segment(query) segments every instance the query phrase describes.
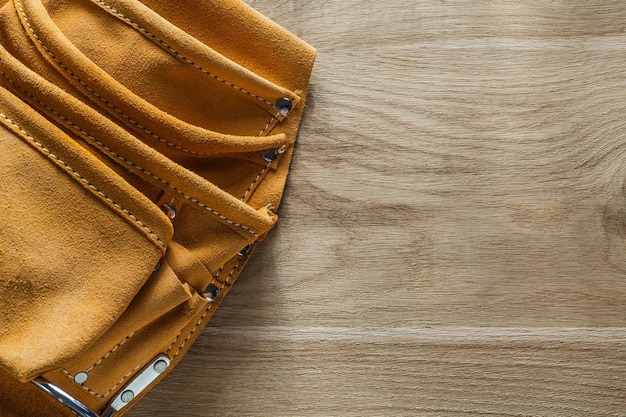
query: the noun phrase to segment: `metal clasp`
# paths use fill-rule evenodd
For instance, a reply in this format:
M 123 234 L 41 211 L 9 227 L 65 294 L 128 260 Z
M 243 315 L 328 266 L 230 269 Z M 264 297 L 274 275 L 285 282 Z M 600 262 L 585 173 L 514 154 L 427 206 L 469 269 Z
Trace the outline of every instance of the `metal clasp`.
M 170 366 L 170 359 L 165 355 L 161 355 L 154 360 L 139 374 L 128 384 L 124 387 L 116 397 L 112 401 L 104 413 L 102 417 L 112 417 L 119 411 L 126 406 L 136 397 L 142 392 L 164 372 Z
M 31 382 L 37 386 L 49 395 L 58 401 L 63 404 L 80 417 L 114 417 L 117 413 L 131 402 L 142 392 L 156 380 L 170 365 L 170 359 L 164 354 L 159 356 L 144 368 L 131 382 L 127 384 L 109 404 L 105 411 L 101 414 L 94 412 L 60 388 L 40 377 Z
M 38 378 L 32 381 L 38 387 L 77 414 L 80 417 L 99 417 L 99 415 L 95 413 L 79 401 L 74 398 L 58 387 L 42 378 Z

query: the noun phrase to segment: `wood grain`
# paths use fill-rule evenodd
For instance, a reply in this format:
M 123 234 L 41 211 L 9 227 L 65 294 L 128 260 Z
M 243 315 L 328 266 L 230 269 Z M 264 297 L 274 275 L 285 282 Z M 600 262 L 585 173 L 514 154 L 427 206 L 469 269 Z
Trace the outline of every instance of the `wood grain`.
M 263 243 L 208 327 L 180 366 L 128 414 L 134 416 L 626 416 L 626 66 L 626 3 L 617 1 L 456 1 L 254 0 L 250 4 L 315 46 L 319 53 L 311 83 L 311 93 L 277 229 Z

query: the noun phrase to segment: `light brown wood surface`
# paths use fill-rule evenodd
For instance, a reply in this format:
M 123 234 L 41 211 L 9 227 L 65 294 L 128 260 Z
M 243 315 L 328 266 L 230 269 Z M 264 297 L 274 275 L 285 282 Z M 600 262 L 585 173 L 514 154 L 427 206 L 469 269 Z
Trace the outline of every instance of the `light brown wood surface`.
M 132 416 L 626 416 L 626 1 L 605 1 L 255 0 L 248 3 L 316 47 L 319 53 L 311 83 L 310 96 L 277 228 L 259 248 L 207 328 L 181 364 L 128 415 Z

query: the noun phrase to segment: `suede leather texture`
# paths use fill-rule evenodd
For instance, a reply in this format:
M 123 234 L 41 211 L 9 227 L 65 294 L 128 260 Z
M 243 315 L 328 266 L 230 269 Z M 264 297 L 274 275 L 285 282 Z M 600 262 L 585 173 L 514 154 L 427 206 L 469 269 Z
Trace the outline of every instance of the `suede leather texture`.
M 0 373 L 0 416 L 70 416 L 74 414 L 29 382 L 42 376 L 99 414 L 157 355 L 166 354 L 172 363 L 160 378 L 170 372 L 190 347 L 236 279 L 255 247 L 274 228 L 302 114 L 315 53 L 313 48 L 238 0 L 169 1 L 161 0 L 0 0 L 0 190 Z M 220 292 L 215 299 L 204 295 L 207 286 Z M 86 381 L 74 382 L 78 373 L 87 373 Z M 117 415 L 122 415 L 135 404 L 140 395 Z M 286 97 L 292 108 L 280 107 Z

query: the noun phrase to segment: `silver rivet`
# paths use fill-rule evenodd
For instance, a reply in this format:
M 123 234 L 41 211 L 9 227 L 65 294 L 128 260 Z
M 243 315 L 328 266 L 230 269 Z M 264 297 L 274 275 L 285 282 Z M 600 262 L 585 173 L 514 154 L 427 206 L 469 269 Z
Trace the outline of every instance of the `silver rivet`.
M 205 289 L 204 294 L 205 298 L 209 301 L 214 301 L 219 295 L 220 291 L 215 285 L 211 284 Z
M 127 403 L 131 402 L 134 398 L 134 392 L 130 390 L 127 390 L 123 392 L 120 398 L 123 401 L 121 402 Z
M 264 159 L 268 162 L 272 162 L 273 161 L 278 157 L 279 153 L 277 149 L 268 149 L 270 150 L 263 151 L 262 155 Z
M 176 211 L 176 207 L 171 203 L 166 203 L 161 206 L 165 214 L 172 220 L 176 217 L 177 212 Z
M 281 116 L 286 117 L 292 108 L 292 102 L 290 98 L 284 97 L 285 98 L 281 98 L 276 101 L 276 107 L 278 111 Z
M 238 254 L 239 256 L 243 256 L 247 255 L 250 251 L 251 247 L 250 245 L 246 245 L 243 249 L 240 250 Z
M 81 384 L 81 385 L 87 381 L 88 377 L 88 373 L 86 372 L 79 372 L 74 376 L 74 380 L 77 384 Z
M 167 368 L 168 367 L 168 363 L 164 360 L 160 360 L 156 362 L 153 367 L 156 373 L 163 373 Z

